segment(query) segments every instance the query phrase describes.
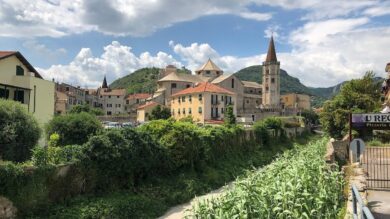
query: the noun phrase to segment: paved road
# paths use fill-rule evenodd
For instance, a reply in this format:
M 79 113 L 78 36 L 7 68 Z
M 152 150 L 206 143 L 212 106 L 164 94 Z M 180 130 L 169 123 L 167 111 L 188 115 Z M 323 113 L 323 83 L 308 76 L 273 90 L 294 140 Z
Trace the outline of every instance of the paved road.
M 368 206 L 376 219 L 390 219 L 390 191 L 384 191 L 368 190 Z

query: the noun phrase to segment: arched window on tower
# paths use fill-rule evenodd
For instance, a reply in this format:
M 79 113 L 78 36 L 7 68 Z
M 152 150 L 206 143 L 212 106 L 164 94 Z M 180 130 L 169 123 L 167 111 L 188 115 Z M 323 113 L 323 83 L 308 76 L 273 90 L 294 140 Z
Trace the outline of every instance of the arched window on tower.
M 234 88 L 234 77 L 231 81 L 231 88 Z

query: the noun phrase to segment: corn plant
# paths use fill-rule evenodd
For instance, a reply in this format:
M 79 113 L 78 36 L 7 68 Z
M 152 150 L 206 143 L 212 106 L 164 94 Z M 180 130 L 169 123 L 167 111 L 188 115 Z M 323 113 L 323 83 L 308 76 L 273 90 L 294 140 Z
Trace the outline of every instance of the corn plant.
M 246 176 L 236 181 L 233 188 L 214 199 L 198 201 L 193 205 L 188 217 L 193 218 L 230 218 L 228 219 L 240 218 L 336 218 L 343 202 L 343 178 L 340 172 L 332 170 L 330 166 L 326 164 L 323 158 L 327 138 L 321 139 L 303 146 L 296 146 L 291 150 L 286 152 L 269 165 L 263 168 L 250 173 Z

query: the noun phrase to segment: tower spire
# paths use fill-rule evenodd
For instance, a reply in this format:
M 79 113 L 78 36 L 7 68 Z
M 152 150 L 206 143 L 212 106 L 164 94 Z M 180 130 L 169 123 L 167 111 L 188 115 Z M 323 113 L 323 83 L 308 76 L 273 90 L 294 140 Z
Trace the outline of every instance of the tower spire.
M 104 76 L 103 83 L 102 84 L 102 88 L 108 88 L 107 81 L 106 80 L 106 76 Z
M 272 33 L 268 48 L 268 50 L 265 62 L 277 62 L 277 59 L 275 47 L 273 38 L 273 34 Z

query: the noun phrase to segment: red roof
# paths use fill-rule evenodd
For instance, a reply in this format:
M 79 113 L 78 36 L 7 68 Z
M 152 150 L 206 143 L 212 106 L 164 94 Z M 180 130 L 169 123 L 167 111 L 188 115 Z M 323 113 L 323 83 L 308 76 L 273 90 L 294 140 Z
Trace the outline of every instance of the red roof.
M 146 99 L 152 96 L 151 94 L 145 93 L 140 93 L 136 94 L 128 95 L 126 99 L 128 100 L 137 99 Z
M 180 91 L 174 94 L 173 96 L 177 96 L 186 94 L 199 93 L 207 92 L 214 93 L 222 93 L 232 95 L 234 95 L 234 93 L 226 89 L 214 84 L 207 82 L 201 82 L 203 83 L 199 83 L 197 86 L 188 88 Z
M 153 101 L 149 101 L 151 102 L 148 102 L 145 104 L 138 107 L 137 109 L 143 109 L 149 107 L 151 107 L 159 105 L 159 104 Z
M 34 72 L 36 77 L 43 79 L 42 78 L 42 77 L 38 72 L 25 58 L 20 52 L 16 51 L 0 51 L 0 59 L 3 59 L 14 55 L 27 67 L 30 72 Z

